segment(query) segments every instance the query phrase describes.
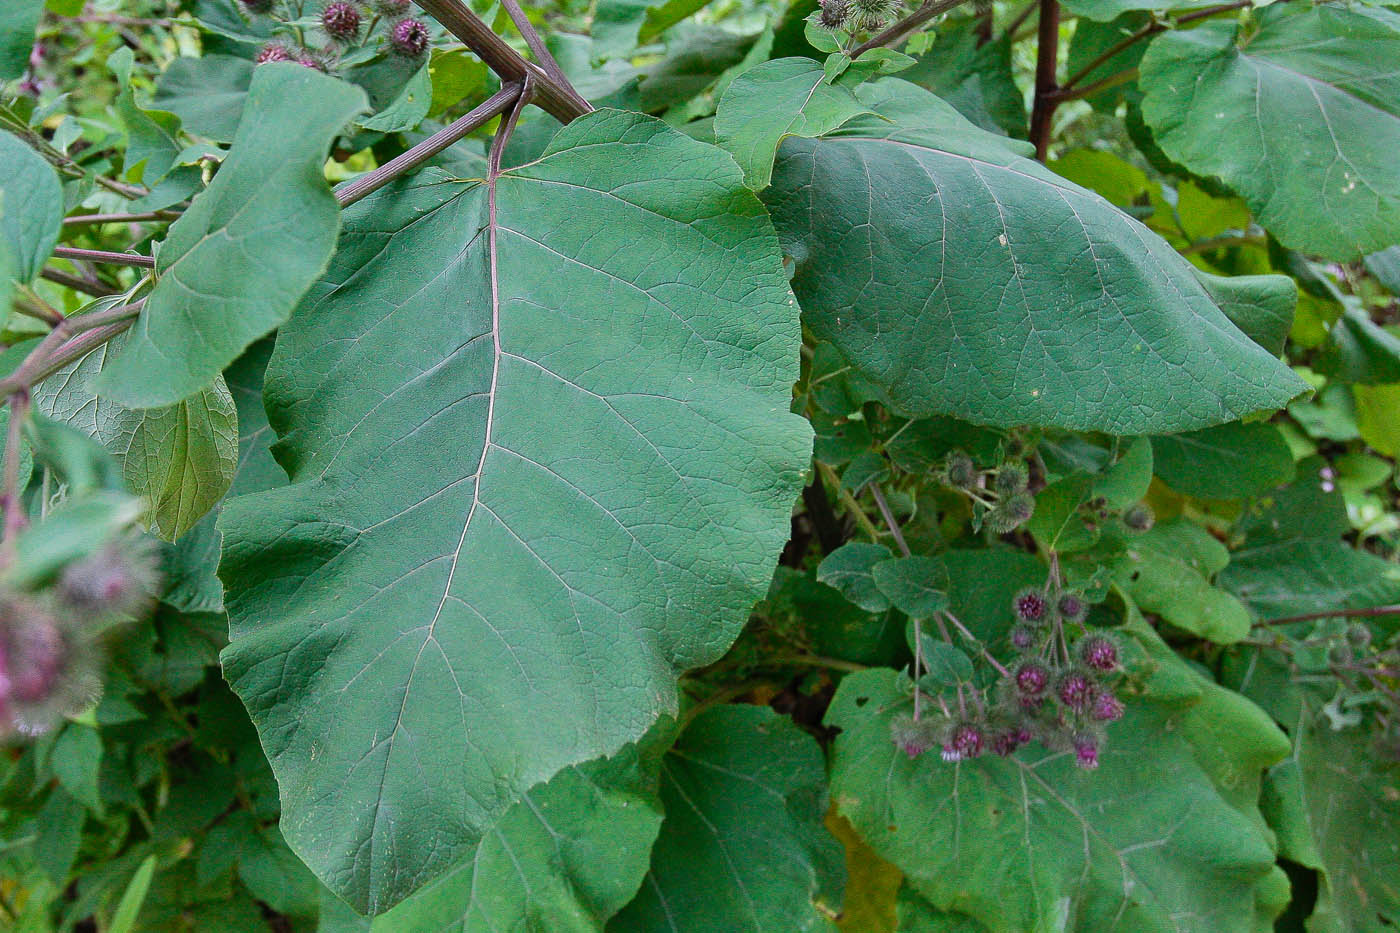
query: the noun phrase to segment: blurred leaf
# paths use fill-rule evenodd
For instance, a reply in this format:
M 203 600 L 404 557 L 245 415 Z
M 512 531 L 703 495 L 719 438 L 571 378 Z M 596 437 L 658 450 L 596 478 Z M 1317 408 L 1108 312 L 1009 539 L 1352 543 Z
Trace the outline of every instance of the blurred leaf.
M 131 933 L 135 929 L 139 912 L 149 890 L 157 863 L 156 855 L 152 854 L 145 858 L 125 889 L 114 913 L 110 924 L 107 928 L 108 933 Z
M 0 131 L 0 238 L 10 263 L 10 274 L 20 282 L 28 282 L 36 278 L 51 254 L 58 238 L 64 211 L 63 193 L 56 173 L 47 162 L 17 137 Z
M 948 572 L 939 558 L 922 555 L 880 561 L 872 566 L 871 572 L 875 585 L 893 606 L 911 617 L 926 618 L 948 607 Z
M 889 549 L 877 544 L 853 541 L 846 544 L 826 556 L 819 565 L 817 572 L 817 580 L 839 590 L 850 602 L 867 611 L 878 612 L 890 608 L 891 602 L 876 583 L 873 572 L 875 566 L 892 558 Z
M 28 67 L 31 49 L 35 41 L 35 34 L 44 5 L 43 0 L 6 0 L 0 8 L 0 84 L 21 77 Z
M 1157 475 L 1179 492 L 1205 499 L 1225 499 L 1257 496 L 1293 480 L 1295 467 L 1291 451 L 1276 427 L 1266 423 L 1231 423 L 1197 432 L 1152 438 L 1154 469 Z
M 815 741 L 789 720 L 762 706 L 722 705 L 705 711 L 692 720 L 663 762 L 660 787 L 666 814 L 651 859 L 651 867 L 636 899 L 606 926 L 610 933 L 666 929 L 744 933 L 795 933 L 836 929 L 830 918 L 836 914 L 846 879 L 841 848 L 822 823 L 827 806 L 824 758 Z

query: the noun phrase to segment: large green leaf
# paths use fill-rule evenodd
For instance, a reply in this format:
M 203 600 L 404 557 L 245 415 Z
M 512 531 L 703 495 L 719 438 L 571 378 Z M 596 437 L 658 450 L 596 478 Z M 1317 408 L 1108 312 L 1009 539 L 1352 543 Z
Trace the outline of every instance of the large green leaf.
M 810 450 L 810 428 L 787 410 L 798 361 L 798 327 L 772 227 L 729 156 L 646 117 L 604 110 L 566 126 L 541 159 L 488 183 L 451 181 L 435 169 L 355 205 L 332 268 L 280 334 L 264 388 L 280 457 L 294 485 L 232 501 L 222 521 L 232 642 L 224 658 L 226 674 L 254 717 L 282 789 L 284 831 L 291 845 L 332 888 L 365 911 L 380 912 L 460 861 L 519 794 L 563 767 L 613 752 L 677 705 L 675 672 L 717 658 L 733 640 L 771 575 Z
M 63 213 L 63 194 L 57 175 L 49 164 L 21 140 L 7 132 L 0 132 L 0 241 L 9 261 L 8 275 L 26 283 L 36 277 L 51 254 L 59 235 Z
M 361 90 L 291 62 L 259 67 L 251 85 L 246 113 L 228 157 L 210 185 L 172 227 L 158 254 L 157 282 L 128 340 L 107 365 L 98 384 L 103 394 L 133 408 L 170 405 L 206 386 L 252 342 L 283 322 L 299 299 L 321 274 L 335 248 L 340 212 L 321 172 L 330 142 L 366 102 Z
M 858 370 L 886 389 L 897 407 L 915 415 L 947 413 L 997 426 L 1031 423 L 1130 433 L 1186 431 L 1282 405 L 1306 389 L 1302 381 L 1236 329 L 1209 298 L 1185 260 L 1154 234 L 1098 196 L 1005 149 L 997 138 L 972 126 L 934 96 L 892 78 L 857 90 L 860 100 L 879 116 L 857 117 L 817 141 L 789 138 L 783 145 L 766 200 L 796 271 L 792 282 L 811 330 L 834 343 Z
M 1196 269 L 1196 274 L 1210 296 L 1237 327 L 1271 353 L 1278 355 L 1282 353 L 1293 322 L 1298 299 L 1298 289 L 1290 277 L 1282 275 L 1252 275 L 1218 276 Z
M 1142 609 L 1156 614 L 1174 626 L 1218 644 L 1234 643 L 1250 633 L 1251 618 L 1247 609 L 1234 595 L 1211 584 L 1210 579 L 1225 567 L 1229 559 L 1226 549 L 1202 528 L 1186 519 L 1175 519 L 1159 524 L 1146 534 L 1134 539 L 1112 566 L 1116 582 Z
M 494 933 L 505 930 L 546 930 L 552 933 L 594 933 L 635 895 L 647 872 L 652 846 L 663 823 L 658 781 L 662 753 L 674 737 L 674 722 L 665 718 L 639 744 L 628 746 L 618 755 L 562 770 L 548 783 L 524 793 L 461 866 L 371 923 L 355 916 L 333 924 L 322 923 L 321 933 L 373 930 L 377 933 Z
M 35 41 L 35 34 L 44 4 L 43 0 L 7 0 L 0 9 L 0 84 L 21 77 L 28 67 L 31 49 Z
M 910 760 L 890 740 L 890 719 L 909 710 L 911 699 L 896 671 L 874 669 L 845 677 L 827 715 L 828 724 L 839 727 L 832 758 L 832 793 L 838 807 L 873 848 L 903 871 L 909 884 L 935 907 L 971 916 L 992 930 L 1209 931 L 1270 930 L 1277 881 L 1270 842 L 1260 823 L 1223 796 L 1184 730 L 1189 703 L 1201 701 L 1199 689 L 1171 701 L 1131 697 L 1127 716 L 1111 728 L 1099 769 L 1090 775 L 1077 772 L 1068 756 L 1030 747 L 1011 759 L 988 757 L 950 765 L 929 754 Z M 1241 752 L 1224 749 L 1227 765 L 1254 772 L 1279 757 L 1260 757 L 1251 731 L 1270 728 L 1253 715 L 1222 707 L 1211 714 L 1240 733 Z
M 131 410 L 97 393 L 96 385 L 111 355 L 120 352 L 124 334 L 56 372 L 33 389 L 36 409 L 93 437 L 118 460 L 127 489 L 145 502 L 144 520 L 154 534 L 171 541 L 191 529 L 227 493 L 235 471 L 238 446 L 238 426 L 234 402 L 222 377 L 217 375 L 211 385 L 168 407 Z
M 814 739 L 766 706 L 730 706 L 712 708 L 693 719 L 663 763 L 660 789 L 666 815 L 651 858 L 651 868 L 636 899 L 608 926 L 609 933 L 649 933 L 660 930 L 697 933 L 796 933 L 834 930 L 830 917 L 836 913 L 845 879 L 841 846 L 822 824 L 827 807 L 824 759 Z
M 1212 22 L 1191 30 L 1166 32 L 1153 41 L 1141 63 L 1142 111 L 1164 153 L 1197 174 L 1218 177 L 1245 197 L 1259 222 L 1290 248 L 1346 261 L 1400 242 L 1400 165 L 1393 157 L 1400 145 L 1400 74 L 1392 67 L 1400 52 L 1400 16 L 1383 9 L 1326 5 L 1277 4 L 1257 11 L 1247 36 L 1233 22 Z

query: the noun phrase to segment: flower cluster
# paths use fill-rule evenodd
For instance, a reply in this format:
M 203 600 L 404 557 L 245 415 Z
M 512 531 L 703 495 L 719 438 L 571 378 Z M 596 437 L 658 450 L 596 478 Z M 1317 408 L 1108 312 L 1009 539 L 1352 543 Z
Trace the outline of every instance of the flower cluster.
M 148 538 L 125 536 L 66 566 L 52 583 L 32 592 L 0 587 L 0 739 L 14 731 L 37 735 L 50 729 L 65 716 L 76 714 L 93 702 L 100 691 L 102 659 L 100 636 L 109 623 L 125 620 L 148 609 L 158 581 L 158 555 Z
M 322 72 L 331 72 L 337 68 L 344 52 L 376 42 L 382 43 L 390 53 L 410 59 L 422 58 L 431 46 L 431 32 L 422 20 L 410 16 L 411 0 L 374 0 L 368 5 L 360 0 L 330 0 L 321 9 L 318 19 L 324 42 L 316 46 L 300 28 L 287 27 L 288 37 L 267 43 L 255 56 L 256 63 L 292 61 Z M 249 16 L 266 17 L 285 23 L 290 19 L 280 0 L 241 0 L 243 9 Z
M 1016 623 L 1009 636 L 1017 657 L 1012 667 L 997 666 L 1001 674 L 993 689 L 994 702 L 984 705 L 980 694 L 974 693 L 971 713 L 959 687 L 958 712 L 921 718 L 899 717 L 891 724 L 893 742 L 911 758 L 937 747 L 944 761 L 953 762 L 974 758 L 989 751 L 1005 757 L 1034 740 L 1051 749 L 1071 752 L 1080 768 L 1096 769 L 1108 725 L 1122 717 L 1125 708 L 1113 690 L 1113 681 L 1120 669 L 1119 649 L 1108 635 L 1084 629 L 1089 606 L 1082 593 L 1053 583 L 1017 592 L 1011 604 Z
M 900 0 L 821 0 L 818 21 L 823 27 L 834 31 L 840 29 L 875 32 L 883 28 L 900 10 Z
M 970 499 L 974 505 L 974 514 L 995 533 L 1004 534 L 1013 531 L 1031 518 L 1035 508 L 1035 500 L 1030 488 L 1030 472 L 1024 460 L 1008 459 L 992 469 L 981 470 L 964 450 L 953 450 L 946 457 L 941 468 L 936 473 L 936 479 Z

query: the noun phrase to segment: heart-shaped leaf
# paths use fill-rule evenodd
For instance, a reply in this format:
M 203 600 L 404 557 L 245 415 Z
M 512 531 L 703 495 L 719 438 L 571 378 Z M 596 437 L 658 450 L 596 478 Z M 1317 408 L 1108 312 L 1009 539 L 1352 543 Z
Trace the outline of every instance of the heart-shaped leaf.
M 362 910 L 380 912 L 457 863 L 522 792 L 566 766 L 610 753 L 676 707 L 676 672 L 715 659 L 730 645 L 770 578 L 810 452 L 811 429 L 788 410 L 798 359 L 797 315 L 770 223 L 728 155 L 640 115 L 601 111 L 566 126 L 539 160 L 489 182 L 452 180 L 435 169 L 355 205 L 331 270 L 281 332 L 265 385 L 267 408 L 293 485 L 233 501 L 221 521 L 231 637 L 224 670 L 254 717 L 283 793 L 282 829 L 291 845 L 331 887 Z

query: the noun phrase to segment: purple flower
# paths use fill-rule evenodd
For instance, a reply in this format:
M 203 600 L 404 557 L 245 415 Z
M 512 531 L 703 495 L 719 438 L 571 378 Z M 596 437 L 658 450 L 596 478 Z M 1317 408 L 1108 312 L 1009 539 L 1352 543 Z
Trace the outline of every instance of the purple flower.
M 1013 610 L 1018 620 L 1028 623 L 1037 623 L 1045 619 L 1048 608 L 1048 604 L 1043 593 L 1037 589 L 1032 587 L 1021 590 L 1013 599 Z
M 1122 703 L 1114 694 L 1105 690 L 1098 695 L 1094 700 L 1091 712 L 1092 719 L 1105 723 L 1116 721 L 1121 718 L 1124 712 L 1124 707 Z
M 393 24 L 390 35 L 390 44 L 395 52 L 406 57 L 413 58 L 419 57 L 426 53 L 430 43 L 430 34 L 426 25 L 417 19 L 407 18 Z
M 941 755 L 944 761 L 953 762 L 975 757 L 981 753 L 983 746 L 983 737 L 981 731 L 976 727 L 970 724 L 965 723 L 955 727 L 942 749 Z
M 1076 736 L 1072 741 L 1072 745 L 1075 755 L 1075 763 L 1081 768 L 1088 770 L 1096 769 L 1099 764 L 1099 743 L 1093 736 Z
M 1078 714 L 1083 714 L 1091 708 L 1097 692 L 1094 682 L 1089 676 L 1077 671 L 1071 671 L 1062 677 L 1058 686 L 1057 694 L 1061 702 L 1069 709 Z
M 1115 670 L 1118 665 L 1118 653 L 1117 648 L 1113 641 L 1102 635 L 1095 634 L 1087 636 L 1080 641 L 1078 645 L 1080 657 L 1084 664 L 1094 670 L 1106 672 Z
M 343 41 L 352 39 L 358 34 L 361 23 L 361 14 L 353 5 L 343 0 L 336 0 L 324 8 L 321 17 L 321 24 L 326 33 L 336 39 Z

